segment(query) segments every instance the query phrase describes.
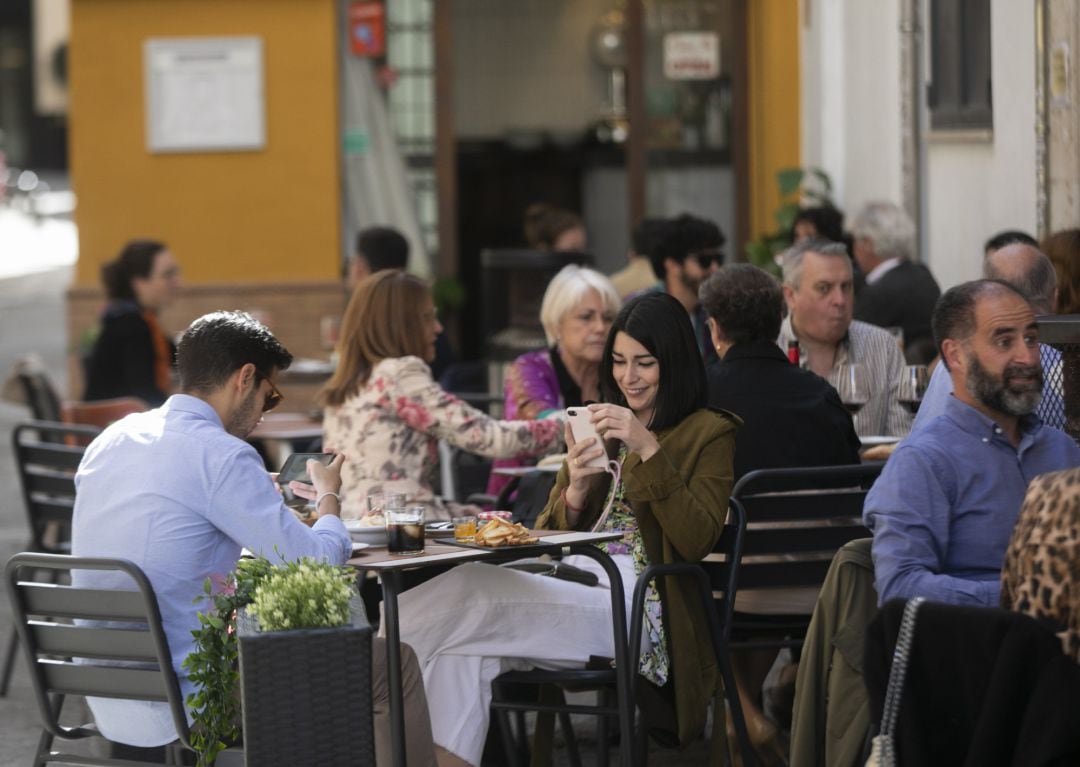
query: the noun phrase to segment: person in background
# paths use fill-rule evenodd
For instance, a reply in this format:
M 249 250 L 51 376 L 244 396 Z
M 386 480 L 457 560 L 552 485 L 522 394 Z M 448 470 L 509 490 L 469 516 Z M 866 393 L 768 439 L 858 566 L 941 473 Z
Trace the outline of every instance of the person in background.
M 829 241 L 842 243 L 846 242 L 843 226 L 843 213 L 837 208 L 831 205 L 823 205 L 813 207 L 801 208 L 796 215 L 793 224 L 791 238 L 793 244 L 808 239 L 824 239 Z
M 1008 245 L 1017 244 L 1021 244 L 1036 248 L 1038 247 L 1038 243 L 1034 237 L 1020 230 L 1004 230 L 988 238 L 983 247 L 984 253 L 984 257 L 988 257 L 998 250 Z
M 645 218 L 634 230 L 632 236 L 632 246 L 627 255 L 628 265 L 621 270 L 611 275 L 610 279 L 620 297 L 625 299 L 654 285 L 658 278 L 651 265 L 650 258 L 663 234 L 667 222 L 663 219 L 655 218 Z
M 987 279 L 999 280 L 1010 285 L 1026 297 L 1037 315 L 1052 314 L 1058 295 L 1056 273 L 1050 260 L 1034 246 L 1020 240 L 1014 240 L 989 251 L 983 262 L 983 276 Z M 1040 358 L 1044 384 L 1043 396 L 1034 412 L 1050 428 L 1065 429 L 1065 413 L 1060 386 L 1061 376 L 1061 353 L 1048 344 L 1040 344 Z M 945 366 L 939 364 L 934 369 L 912 427 L 912 434 L 944 413 L 953 394 L 953 380 Z
M 587 243 L 585 228 L 580 216 L 568 210 L 544 203 L 533 203 L 526 211 L 524 221 L 524 233 L 526 244 L 534 250 L 562 252 L 585 252 Z
M 789 249 L 784 255 L 783 272 L 783 290 L 789 313 L 782 323 L 778 344 L 785 351 L 793 340 L 798 343 L 800 364 L 828 381 L 834 381 L 841 365 L 845 363 L 861 363 L 866 374 L 869 399 L 857 414 L 856 427 L 859 436 L 882 435 L 904 437 L 910 428 L 911 417 L 898 402 L 898 389 L 905 361 L 893 336 L 883 329 L 853 319 L 853 273 L 851 260 L 844 245 L 817 240 L 805 240 Z
M 1057 276 L 1058 297 L 1053 314 L 1080 314 L 1080 229 L 1075 228 L 1060 231 L 1052 234 L 1043 241 L 1041 248 L 1053 265 Z
M 949 288 L 936 305 L 932 322 L 943 365 L 953 379 L 954 394 L 947 401 L 945 411 L 899 444 L 865 499 L 863 521 L 873 534 L 872 551 L 879 605 L 896 598 L 922 597 L 949 604 L 996 606 L 1000 603 L 1002 562 L 1029 482 L 1039 474 L 1080 466 L 1080 449 L 1068 434 L 1044 426 L 1034 414 L 1043 392 L 1038 330 L 1031 305 L 1023 294 L 1006 282 L 983 279 Z
M 713 343 L 720 359 L 707 368 L 710 406 L 735 413 L 744 421 L 737 438 L 734 468 L 736 480 L 750 471 L 758 469 L 859 463 L 859 443 L 851 418 L 834 389 L 823 378 L 791 364 L 776 344 L 783 318 L 784 302 L 782 288 L 776 279 L 750 264 L 732 264 L 722 267 L 700 287 L 701 300 L 707 314 Z
M 346 278 L 346 287 L 350 293 L 360 281 L 374 273 L 386 269 L 404 270 L 408 267 L 409 243 L 398 230 L 388 227 L 377 226 L 364 229 L 357 233 L 355 252 L 350 262 Z
M 509 420 L 538 419 L 565 408 L 598 400 L 600 362 L 608 332 L 622 302 L 609 280 L 597 271 L 571 264 L 563 268 L 549 283 L 541 303 L 540 316 L 549 348 L 520 355 L 507 369 L 504 387 L 504 417 Z M 487 487 L 488 494 L 497 495 L 510 479 L 493 472 Z M 493 468 L 523 465 L 521 460 L 501 459 L 494 462 Z
M 306 465 L 313 483 L 291 482 L 293 492 L 315 502 L 316 521 L 309 529 L 288 509 L 256 450 L 245 440 L 264 415 L 282 401 L 275 382 L 293 357 L 269 331 L 249 315 L 238 312 L 214 312 L 195 320 L 180 339 L 178 358 L 180 389 L 162 407 L 127 417 L 109 426 L 87 449 L 75 477 L 77 493 L 72 519 L 72 553 L 76 556 L 128 559 L 142 569 L 153 587 L 184 699 L 196 689 L 181 663 L 196 648 L 192 632 L 199 627 L 204 581 L 233 571 L 244 547 L 275 562 L 309 557 L 340 565 L 350 557 L 351 540 L 339 517 L 340 470 L 345 456 L 339 455 L 326 467 L 312 460 Z M 113 744 L 113 755 L 155 761 L 146 750 L 176 741 L 177 735 L 167 704 L 115 699 L 87 698 L 98 728 Z M 403 645 L 402 665 L 409 762 L 428 766 L 435 763 L 426 703 L 415 655 Z M 371 655 L 377 762 L 390 765 L 391 741 L 384 644 L 377 638 Z M 73 584 L 102 589 L 129 589 L 130 579 L 101 571 L 75 570 Z
M 83 399 L 87 401 L 136 396 L 151 405 L 161 405 L 173 390 L 172 376 L 175 357 L 175 347 L 160 325 L 159 314 L 172 303 L 180 286 L 180 268 L 165 244 L 150 240 L 133 240 L 126 244 L 117 258 L 102 267 L 102 279 L 108 300 L 102 319 L 101 330 L 85 363 L 86 385 Z
M 706 325 L 706 317 L 698 296 L 700 286 L 723 260 L 722 248 L 726 239 L 719 227 L 713 222 L 688 214 L 683 214 L 668 221 L 662 229 L 650 257 L 653 270 L 660 281 L 653 289 L 663 291 L 677 299 L 690 316 L 699 348 L 707 365 L 717 358 Z
M 505 421 L 492 418 L 443 390 L 433 379 L 428 365 L 434 357 L 436 337 L 441 331 L 429 286 L 418 277 L 396 270 L 382 270 L 363 280 L 354 290 L 342 322 L 339 365 L 319 396 L 325 406 L 324 444 L 327 449 L 347 453 L 351 460 L 343 466 L 342 507 L 346 520 L 366 514 L 366 495 L 376 492 L 404 492 L 409 503 L 427 506 L 429 520 L 448 519 L 453 509 L 434 495 L 433 484 L 438 467 L 437 444 L 440 438 L 465 451 L 494 458 L 540 455 L 557 450 L 561 440 L 561 419 Z
M 554 529 L 620 531 L 623 537 L 602 545 L 617 567 L 629 600 L 637 575 L 651 563 L 699 561 L 711 552 L 723 529 L 732 483 L 732 457 L 738 419 L 707 409 L 705 374 L 686 312 L 678 302 L 661 293 L 648 293 L 624 305 L 613 325 L 601 365 L 602 404 L 589 405 L 590 417 L 606 447 L 590 436 L 577 443 L 567 427 L 568 454 L 537 527 Z M 400 595 L 401 635 L 416 650 L 424 676 L 436 744 L 465 763 L 479 766 L 488 727 L 492 679 L 505 670 L 529 668 L 582 668 L 592 656 L 613 657 L 610 591 L 481 563 L 461 565 Z M 646 637 L 641 658 L 633 660 L 639 694 L 654 704 L 643 707 L 645 728 L 663 730 L 682 745 L 699 736 L 705 724 L 707 704 L 718 684 L 704 608 L 695 587 L 679 578 L 668 578 L 664 588 L 648 590 L 643 625 L 630 628 Z M 618 481 L 587 464 L 609 449 L 622 466 Z M 597 573 L 605 585 L 608 577 L 596 562 L 585 557 L 568 557 L 572 564 Z M 608 496 L 612 502 L 609 515 L 600 519 Z
M 910 260 L 915 249 L 915 227 L 907 214 L 895 204 L 887 202 L 872 202 L 863 207 L 855 217 L 851 225 L 855 261 L 864 275 L 864 286 L 855 297 L 854 318 L 883 328 L 899 327 L 902 331 L 905 357 L 911 364 L 928 364 L 936 355 L 930 325 L 930 317 L 941 290 L 928 268 Z

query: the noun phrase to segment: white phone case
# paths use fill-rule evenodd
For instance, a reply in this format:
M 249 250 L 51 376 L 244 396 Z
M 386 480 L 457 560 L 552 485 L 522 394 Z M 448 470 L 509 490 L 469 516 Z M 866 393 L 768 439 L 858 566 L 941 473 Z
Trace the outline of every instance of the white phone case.
M 575 442 L 579 442 L 590 437 L 596 438 L 595 446 L 604 447 L 604 443 L 590 419 L 592 415 L 586 406 L 577 408 L 567 408 L 566 413 Z M 605 468 L 607 464 L 607 458 L 605 454 L 589 460 L 586 466 L 596 468 Z

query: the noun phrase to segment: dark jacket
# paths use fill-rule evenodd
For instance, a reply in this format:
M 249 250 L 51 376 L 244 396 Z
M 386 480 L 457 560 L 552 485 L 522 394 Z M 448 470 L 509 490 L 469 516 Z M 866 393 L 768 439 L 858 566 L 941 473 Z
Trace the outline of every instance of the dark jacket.
M 736 479 L 755 469 L 858 464 L 860 444 L 849 415 L 832 386 L 816 374 L 792 365 L 774 342 L 759 341 L 732 346 L 722 360 L 708 367 L 709 406 L 735 413 L 744 421 L 737 436 L 734 468 Z
M 883 328 L 894 327 L 903 328 L 905 355 L 912 364 L 927 364 L 935 355 L 931 326 L 931 314 L 941 292 L 935 279 L 927 267 L 902 259 L 899 264 L 887 272 L 872 284 L 865 284 L 855 297 L 854 318 Z
M 738 421 L 728 415 L 704 409 L 687 416 L 678 426 L 657 434 L 661 449 L 645 463 L 634 453 L 623 462 L 622 475 L 650 564 L 700 561 L 713 550 L 726 522 L 728 499 L 733 485 L 732 460 Z M 678 741 L 685 745 L 700 735 L 704 727 L 707 705 L 717 689 L 718 675 L 703 606 L 695 582 L 668 577 L 662 591 L 673 678 Z M 570 478 L 564 461 L 546 507 L 538 521 L 537 528 L 569 529 L 562 495 Z M 589 493 L 576 529 L 589 530 L 603 509 L 610 482 L 597 482 Z
M 140 398 L 153 406 L 161 405 L 169 394 L 158 389 L 155 378 L 153 342 L 150 329 L 143 317 L 138 305 L 130 301 L 113 301 L 107 308 L 102 318 L 102 327 L 89 357 L 86 361 L 86 387 L 83 399 L 89 401 L 131 396 Z M 169 341 L 170 355 L 175 359 L 175 347 Z
M 1059 639 L 1048 626 L 1025 615 L 994 608 L 966 607 L 927 602 L 918 609 L 911 655 L 898 713 L 895 741 L 899 764 L 926 767 L 1034 767 L 1080 764 L 1080 667 L 1064 654 Z M 903 600 L 893 600 L 884 606 L 867 633 L 865 676 L 873 722 L 880 723 L 892 656 L 904 606 Z

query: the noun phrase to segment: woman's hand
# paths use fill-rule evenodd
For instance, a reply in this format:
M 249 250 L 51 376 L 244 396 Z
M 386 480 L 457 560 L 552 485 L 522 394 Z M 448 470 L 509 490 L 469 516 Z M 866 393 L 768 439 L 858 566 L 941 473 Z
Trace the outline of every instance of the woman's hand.
M 606 453 L 602 444 L 598 444 L 595 438 L 589 437 L 578 442 L 574 440 L 573 433 L 568 421 L 564 426 L 564 434 L 568 449 L 567 454 L 567 464 L 569 476 L 569 484 L 566 491 L 566 501 L 578 511 L 584 506 L 589 488 L 595 476 L 605 473 L 604 467 L 590 467 L 585 464 L 598 457 L 606 458 Z
M 659 444 L 656 438 L 629 408 L 605 403 L 589 405 L 592 420 L 602 438 L 606 440 L 613 439 L 622 441 L 630 452 L 637 453 L 643 462 L 652 457 L 659 449 Z

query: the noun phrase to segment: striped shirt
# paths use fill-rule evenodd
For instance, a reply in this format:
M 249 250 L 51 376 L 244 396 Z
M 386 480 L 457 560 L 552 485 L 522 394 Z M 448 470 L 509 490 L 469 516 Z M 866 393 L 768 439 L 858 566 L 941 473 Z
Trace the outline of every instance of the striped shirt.
M 911 430 L 912 417 L 899 403 L 899 387 L 906 363 L 896 339 L 884 329 L 853 319 L 846 335 L 839 344 L 828 380 L 835 387 L 838 368 L 843 363 L 862 363 L 866 372 L 870 398 L 854 419 L 857 434 L 861 437 L 881 435 L 903 437 Z M 783 322 L 777 344 L 785 351 L 789 342 L 796 339 L 789 315 Z M 810 358 L 800 343 L 801 366 L 806 369 Z

